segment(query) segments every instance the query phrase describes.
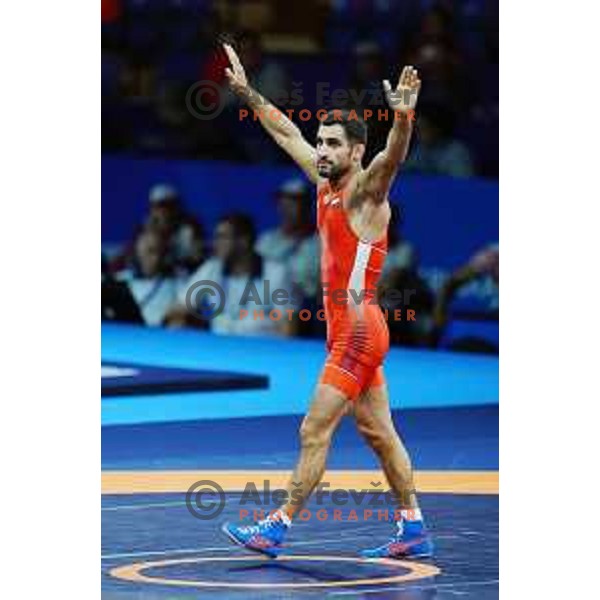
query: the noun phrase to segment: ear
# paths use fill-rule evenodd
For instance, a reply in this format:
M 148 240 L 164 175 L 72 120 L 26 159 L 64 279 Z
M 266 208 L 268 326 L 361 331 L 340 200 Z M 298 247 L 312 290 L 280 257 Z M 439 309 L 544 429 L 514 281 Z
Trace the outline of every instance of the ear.
M 352 153 L 352 160 L 361 164 L 366 148 L 367 147 L 363 144 L 356 144 L 353 146 Z

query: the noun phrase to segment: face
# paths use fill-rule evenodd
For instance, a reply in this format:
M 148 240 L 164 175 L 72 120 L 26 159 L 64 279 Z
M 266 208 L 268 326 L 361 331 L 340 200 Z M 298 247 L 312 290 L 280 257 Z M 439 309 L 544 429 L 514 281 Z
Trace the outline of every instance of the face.
M 318 130 L 316 146 L 317 156 L 317 169 L 319 176 L 332 180 L 336 180 L 340 178 L 352 169 L 360 167 L 360 161 L 364 152 L 364 145 L 360 144 L 350 144 L 347 138 L 343 127 L 339 124 L 332 125 L 321 125 Z
M 281 194 L 278 199 L 278 206 L 281 217 L 283 223 L 289 225 L 300 225 L 304 217 L 303 208 L 304 200 L 301 195 L 287 194 Z
M 145 277 L 153 277 L 160 273 L 165 261 L 165 246 L 159 235 L 152 233 L 146 233 L 139 236 L 136 246 L 136 257 L 142 273 Z
M 163 203 L 157 203 L 151 206 L 149 219 L 151 226 L 163 232 L 167 233 L 174 227 L 176 219 L 177 212 L 175 203 L 165 202 Z
M 213 245 L 215 257 L 226 262 L 228 260 L 234 255 L 236 248 L 234 227 L 229 222 L 222 222 L 217 225 L 214 235 Z

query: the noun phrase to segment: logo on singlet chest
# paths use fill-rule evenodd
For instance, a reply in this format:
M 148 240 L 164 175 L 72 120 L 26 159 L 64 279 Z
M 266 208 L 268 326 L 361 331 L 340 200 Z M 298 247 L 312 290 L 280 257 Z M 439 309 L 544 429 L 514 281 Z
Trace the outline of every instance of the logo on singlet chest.
M 327 194 L 324 198 L 324 204 L 327 206 L 331 205 L 332 207 L 335 206 L 340 206 L 340 199 L 338 195 Z

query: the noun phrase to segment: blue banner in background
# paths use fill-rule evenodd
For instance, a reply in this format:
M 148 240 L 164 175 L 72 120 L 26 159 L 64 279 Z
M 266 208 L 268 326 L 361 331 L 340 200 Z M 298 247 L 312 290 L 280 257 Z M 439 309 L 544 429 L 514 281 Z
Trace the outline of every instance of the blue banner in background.
M 259 230 L 275 226 L 278 219 L 273 197 L 279 185 L 288 178 L 300 176 L 297 168 L 280 166 L 242 165 L 211 161 L 184 161 L 114 157 L 102 158 L 102 242 L 124 242 L 130 240 L 136 227 L 143 221 L 148 209 L 148 191 L 154 184 L 163 182 L 175 185 L 180 191 L 187 207 L 204 225 L 209 235 L 218 219 L 227 212 L 244 211 L 252 215 Z M 404 236 L 416 247 L 422 267 L 429 269 L 452 270 L 461 265 L 477 250 L 485 245 L 498 240 L 498 181 L 475 179 L 460 180 L 442 177 L 424 177 L 399 174 L 391 194 L 391 200 L 404 206 Z

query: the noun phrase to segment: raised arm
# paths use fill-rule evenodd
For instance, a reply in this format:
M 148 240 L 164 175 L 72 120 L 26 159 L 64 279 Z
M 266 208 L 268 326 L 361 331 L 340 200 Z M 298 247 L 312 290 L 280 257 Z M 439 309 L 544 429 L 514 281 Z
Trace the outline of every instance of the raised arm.
M 303 137 L 299 129 L 283 112 L 277 108 L 248 84 L 245 71 L 234 49 L 229 44 L 222 44 L 230 62 L 230 66 L 225 72 L 232 90 L 256 112 L 262 125 L 280 147 L 282 147 L 301 168 L 312 182 L 317 183 L 319 178 L 316 167 L 316 151 Z
M 397 85 L 393 90 L 389 81 L 385 80 L 383 84 L 388 104 L 396 112 L 395 117 L 387 139 L 386 147 L 376 155 L 365 171 L 363 185 L 368 197 L 375 202 L 383 202 L 386 198 L 401 163 L 405 160 L 408 150 L 413 127 L 414 115 L 421 84 L 417 70 L 410 66 L 406 66 L 402 71 Z

